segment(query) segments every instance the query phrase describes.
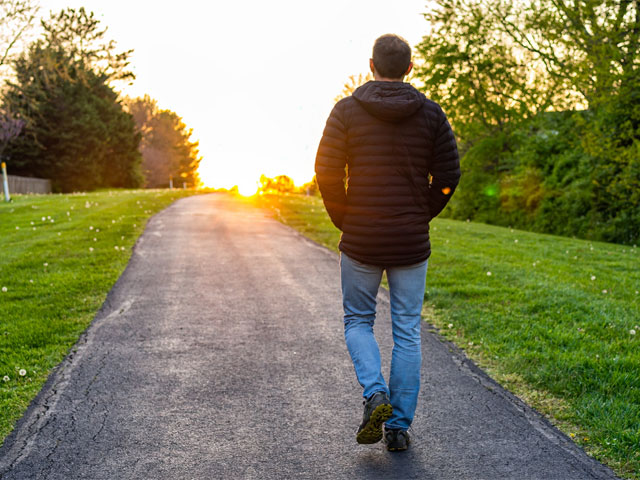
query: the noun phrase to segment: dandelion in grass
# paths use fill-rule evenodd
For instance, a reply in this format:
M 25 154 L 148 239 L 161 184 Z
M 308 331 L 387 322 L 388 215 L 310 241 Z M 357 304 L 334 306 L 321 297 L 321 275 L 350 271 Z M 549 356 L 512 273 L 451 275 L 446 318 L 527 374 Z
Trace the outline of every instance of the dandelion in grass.
M 44 267 L 48 267 L 49 263 L 48 265 L 48 262 L 44 262 L 43 265 Z
M 629 334 L 633 336 L 634 335 L 636 335 L 636 330 L 634 329 L 630 329 L 629 332 Z
M 93 230 L 95 228 L 93 226 L 89 226 L 89 230 Z
M 95 229 L 96 232 L 100 232 L 100 229 L 98 228 Z
M 89 247 L 89 251 L 92 252 L 94 251 L 94 248 L 93 247 Z
M 454 325 L 451 323 L 449 323 L 448 326 L 449 329 L 453 328 Z
M 590 278 L 592 282 L 593 281 L 596 280 L 596 276 L 594 275 L 593 274 Z
M 41 219 L 43 222 L 47 219 L 45 217 L 41 217 Z
M 94 236 L 93 241 L 96 242 L 97 240 L 96 236 L 95 238 Z
M 3 286 L 2 288 L 2 292 L 5 292 L 5 294 L 8 290 L 6 286 Z
M 487 274 L 487 276 L 491 276 L 492 274 L 493 273 L 489 271 L 485 274 Z
M 6 374 L 3 378 L 3 381 L 6 382 L 10 381 L 10 376 L 9 378 Z
M 21 228 L 18 226 L 16 226 L 16 230 L 19 230 Z
M 27 372 L 26 371 L 25 369 L 20 369 L 18 373 L 19 373 L 20 376 L 25 376 Z
M 607 294 L 609 292 L 605 289 L 603 289 L 602 292 L 603 294 Z
M 115 250 L 119 250 L 119 247 L 117 245 L 113 248 L 115 248 Z
M 34 225 L 34 222 L 32 221 L 29 223 L 32 225 Z
M 515 243 L 517 244 L 518 243 L 518 239 L 515 239 L 514 242 Z
M 32 279 L 29 280 L 30 283 L 34 283 L 34 280 Z

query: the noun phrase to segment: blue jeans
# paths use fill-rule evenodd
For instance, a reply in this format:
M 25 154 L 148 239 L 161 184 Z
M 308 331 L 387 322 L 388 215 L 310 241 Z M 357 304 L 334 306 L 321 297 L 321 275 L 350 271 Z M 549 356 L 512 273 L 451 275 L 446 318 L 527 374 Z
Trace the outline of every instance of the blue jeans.
M 387 428 L 406 430 L 412 423 L 416 407 L 420 384 L 421 352 L 421 313 L 425 288 L 427 261 L 412 265 L 386 268 L 390 297 L 392 328 L 394 345 L 388 387 L 382 374 L 379 348 L 373 333 L 373 328 L 376 315 L 376 297 L 384 268 L 360 263 L 342 253 L 341 258 L 341 274 L 344 314 L 345 339 L 347 347 L 354 365 L 357 378 L 364 390 L 362 395 L 367 398 L 379 391 L 385 392 L 389 395 L 393 410 L 392 416 L 386 423 Z

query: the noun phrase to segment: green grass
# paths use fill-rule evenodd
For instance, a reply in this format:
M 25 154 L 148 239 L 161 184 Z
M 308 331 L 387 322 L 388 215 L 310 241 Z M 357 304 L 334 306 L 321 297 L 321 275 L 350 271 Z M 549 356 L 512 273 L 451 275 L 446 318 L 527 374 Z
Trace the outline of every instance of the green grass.
M 425 312 L 428 321 L 437 326 L 441 334 L 465 350 L 467 354 L 497 380 L 547 416 L 589 453 L 614 468 L 619 475 L 635 479 L 640 478 L 640 289 L 640 248 L 551 236 L 474 223 L 437 219 L 432 222 L 432 249 L 427 280 Z M 280 220 L 335 251 L 340 235 L 327 218 L 320 197 L 286 196 L 258 196 L 252 201 L 258 206 L 271 209 Z
M 105 299 L 108 292 L 126 266 L 134 243 L 142 232 L 148 218 L 177 199 L 195 192 L 181 190 L 116 190 L 84 194 L 56 195 L 16 195 L 11 203 L 0 203 L 0 237 L 2 241 L 0 263 L 0 439 L 4 440 L 31 400 L 40 390 L 52 368 L 59 363 L 89 324 Z

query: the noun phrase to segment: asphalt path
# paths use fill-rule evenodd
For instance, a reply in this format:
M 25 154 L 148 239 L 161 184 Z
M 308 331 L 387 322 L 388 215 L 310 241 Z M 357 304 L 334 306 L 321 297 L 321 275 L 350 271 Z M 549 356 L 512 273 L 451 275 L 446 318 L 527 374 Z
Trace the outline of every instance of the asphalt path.
M 382 444 L 357 445 L 354 436 L 362 414 L 361 390 L 344 346 L 338 257 L 271 218 L 222 194 L 185 197 L 152 218 L 134 249 L 130 263 L 85 334 L 57 369 L 0 450 L 1 479 L 280 479 L 284 478 L 371 479 L 614 479 L 612 472 L 593 460 L 536 413 L 494 383 L 459 352 L 423 324 L 422 388 L 412 432 L 413 444 L 408 452 L 389 453 Z M 376 330 L 387 371 L 392 346 L 387 293 L 381 289 Z

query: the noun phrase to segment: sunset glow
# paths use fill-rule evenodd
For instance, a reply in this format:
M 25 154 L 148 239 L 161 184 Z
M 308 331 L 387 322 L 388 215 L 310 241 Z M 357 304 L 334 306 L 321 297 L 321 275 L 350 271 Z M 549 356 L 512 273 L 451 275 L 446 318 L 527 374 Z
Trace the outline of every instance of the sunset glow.
M 328 0 L 324 2 L 274 1 L 202 2 L 193 0 L 146 2 L 83 0 L 42 0 L 42 14 L 68 7 L 84 7 L 95 12 L 120 50 L 134 49 L 131 67 L 137 77 L 133 84 L 122 89 L 130 96 L 149 95 L 157 100 L 160 107 L 176 111 L 193 131 L 193 139 L 199 140 L 202 159 L 200 169 L 201 178 L 206 186 L 230 188 L 235 185 L 248 192 L 263 173 L 269 177 L 286 174 L 299 186 L 312 179 L 317 145 L 335 98 L 350 75 L 366 74 L 373 41 L 382 33 L 399 33 L 414 46 L 427 32 L 427 24 L 422 15 L 425 0 L 407 0 L 392 4 L 385 0 L 362 0 L 347 2 Z
M 256 194 L 258 190 L 258 183 L 250 180 L 243 180 L 237 183 L 238 189 L 238 193 L 243 196 L 248 197 Z

